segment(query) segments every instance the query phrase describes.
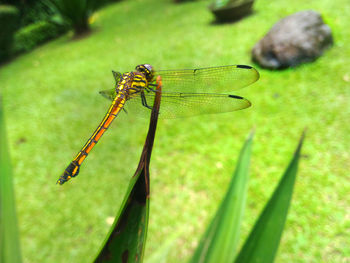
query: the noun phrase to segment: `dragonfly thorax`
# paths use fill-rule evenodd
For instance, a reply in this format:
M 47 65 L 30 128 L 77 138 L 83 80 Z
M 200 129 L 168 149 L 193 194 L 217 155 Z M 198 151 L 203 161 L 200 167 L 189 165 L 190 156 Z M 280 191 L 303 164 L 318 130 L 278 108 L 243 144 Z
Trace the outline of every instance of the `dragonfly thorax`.
M 123 74 L 120 79 L 116 85 L 115 91 L 116 91 L 115 95 L 120 94 L 118 95 L 125 96 L 127 100 L 144 91 L 144 90 L 148 85 L 148 81 L 146 78 L 145 73 L 139 72 L 135 71 L 137 72 L 128 72 Z M 112 95 L 112 99 L 114 100 L 116 96 Z
M 149 64 L 139 64 L 141 65 L 136 66 L 136 71 L 144 74 L 148 82 L 149 82 L 153 81 L 154 77 L 154 71 L 153 67 Z

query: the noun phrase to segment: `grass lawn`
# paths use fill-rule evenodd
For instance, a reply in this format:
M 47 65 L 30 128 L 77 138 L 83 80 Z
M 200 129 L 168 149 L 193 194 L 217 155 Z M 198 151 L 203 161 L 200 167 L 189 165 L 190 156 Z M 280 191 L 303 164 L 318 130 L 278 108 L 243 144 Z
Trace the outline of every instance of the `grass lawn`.
M 350 81 L 350 2 L 346 0 L 275 1 L 261 0 L 256 1 L 254 14 L 234 24 L 212 25 L 213 16 L 207 11 L 208 0 L 175 5 L 169 0 L 134 0 L 120 2 L 98 11 L 94 16 L 93 32 L 88 38 L 72 41 L 69 34 L 20 57 L 0 68 L 0 87 L 4 100 L 7 129 L 15 177 L 15 187 L 23 256 L 26 263 L 49 262 L 91 262 L 110 228 L 109 221 L 117 212 L 130 178 L 136 168 L 148 126 L 148 121 L 121 114 L 84 163 L 79 176 L 63 186 L 55 185 L 57 179 L 100 122 L 109 104 L 97 91 L 114 87 L 111 70 L 130 71 L 139 63 L 149 63 L 160 69 L 188 68 L 236 64 L 252 64 L 250 57 L 251 48 L 279 19 L 300 10 L 313 9 L 320 12 L 333 30 L 335 45 L 315 62 L 284 71 L 269 71 L 258 68 L 262 78 L 255 84 L 234 94 L 249 98 L 254 105 L 249 109 L 232 113 L 160 121 L 151 162 L 151 187 L 152 195 L 148 238 L 145 259 L 150 259 L 165 244 L 170 244 L 167 262 L 182 262 L 190 257 L 208 223 L 215 212 L 233 172 L 242 143 L 252 128 L 256 128 L 248 197 L 248 205 L 243 228 L 242 241 L 246 236 L 289 162 L 302 130 L 308 128 L 298 177 L 290 211 L 276 262 L 348 262 L 350 258 L 350 194 Z

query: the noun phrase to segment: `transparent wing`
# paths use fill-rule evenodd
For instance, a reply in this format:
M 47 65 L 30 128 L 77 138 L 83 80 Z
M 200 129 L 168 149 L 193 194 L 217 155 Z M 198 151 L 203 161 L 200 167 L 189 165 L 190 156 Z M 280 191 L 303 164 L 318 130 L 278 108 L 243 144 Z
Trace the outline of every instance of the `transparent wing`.
M 255 82 L 259 79 L 259 74 L 256 69 L 245 65 L 230 65 L 228 66 L 210 67 L 206 68 L 194 69 L 168 70 L 160 70 L 155 73 L 156 76 L 160 75 L 162 78 L 163 94 L 170 92 L 199 93 L 220 93 L 224 91 L 230 91 L 239 89 L 247 86 Z M 113 99 L 117 94 L 114 88 L 110 90 L 101 91 L 100 94 L 109 99 Z M 118 72 L 113 72 L 116 80 L 122 75 Z
M 159 118 L 173 118 L 186 117 L 204 114 L 209 114 L 230 112 L 250 107 L 251 103 L 246 99 L 236 95 L 220 94 L 190 93 L 163 93 L 161 99 Z M 149 118 L 151 110 L 142 104 L 141 96 L 137 96 L 127 101 L 124 107 L 128 114 Z M 153 107 L 155 92 L 151 92 L 145 95 L 146 101 L 149 107 Z
M 115 88 L 111 89 L 105 90 L 102 91 L 99 91 L 99 95 L 100 94 L 104 97 L 110 100 L 112 100 L 116 97 L 117 93 Z
M 259 79 L 259 74 L 253 67 L 242 65 L 232 65 L 228 66 L 212 67 L 207 68 L 174 70 L 161 70 L 155 73 L 156 76 L 160 75 L 162 78 L 162 94 L 160 110 L 160 118 L 172 118 L 183 117 L 204 114 L 230 112 L 246 108 L 252 104 L 249 101 L 239 96 L 224 94 L 219 94 L 223 91 L 228 91 L 240 89 L 253 83 Z M 134 115 L 149 117 L 150 109 L 143 105 L 140 94 L 127 101 L 125 107 L 126 111 Z M 146 103 L 149 107 L 153 107 L 155 91 L 146 91 L 145 92 Z M 106 98 L 112 100 L 116 97 L 117 93 L 115 89 L 110 89 L 99 92 Z
M 116 97 L 117 93 L 116 89 L 114 88 L 112 89 L 111 89 L 100 91 L 99 92 L 102 96 L 110 100 L 112 100 Z M 117 83 L 118 83 L 122 75 L 120 72 L 117 72 L 112 70 L 112 73 L 114 78 L 116 82 Z
M 223 66 L 195 69 L 169 70 L 161 70 L 156 72 L 155 76 L 159 75 L 162 77 L 163 93 L 172 92 L 201 93 L 221 93 L 224 91 L 230 91 L 239 89 L 247 86 L 253 83 L 259 79 L 259 74 L 256 69 L 245 65 L 231 65 L 227 66 Z
M 118 83 L 122 75 L 120 72 L 117 72 L 112 70 L 112 73 L 114 78 L 116 82 L 117 83 Z

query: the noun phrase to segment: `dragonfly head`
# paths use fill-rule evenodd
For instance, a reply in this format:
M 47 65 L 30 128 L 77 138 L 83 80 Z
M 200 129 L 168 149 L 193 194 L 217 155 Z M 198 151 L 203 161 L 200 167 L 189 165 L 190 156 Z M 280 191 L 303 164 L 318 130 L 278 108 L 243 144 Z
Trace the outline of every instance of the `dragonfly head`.
M 154 71 L 153 67 L 149 64 L 143 64 L 136 66 L 136 71 L 144 74 L 147 80 L 147 81 L 151 82 L 153 80 L 154 76 Z

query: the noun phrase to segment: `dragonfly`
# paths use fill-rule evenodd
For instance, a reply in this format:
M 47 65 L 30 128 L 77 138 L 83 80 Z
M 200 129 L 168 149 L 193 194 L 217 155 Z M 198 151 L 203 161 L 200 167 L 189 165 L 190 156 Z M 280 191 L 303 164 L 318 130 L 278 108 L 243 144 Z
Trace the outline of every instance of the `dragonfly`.
M 112 71 L 116 84 L 114 88 L 108 90 L 100 91 L 100 94 L 112 102 L 108 110 L 100 124 L 57 181 L 57 183 L 61 185 L 78 175 L 81 165 L 92 149 L 110 126 L 112 122 L 122 110 L 129 114 L 146 117 L 150 115 L 157 90 L 157 84 L 156 79 L 159 75 L 162 82 L 161 103 L 159 114 L 159 118 L 172 118 L 187 117 L 196 115 L 218 113 L 230 112 L 247 108 L 251 106 L 250 101 L 240 96 L 222 92 L 226 90 L 232 91 L 245 87 L 255 82 L 259 79 L 259 74 L 257 70 L 250 66 L 244 65 L 233 65 L 192 69 L 170 70 L 163 70 L 155 71 L 153 67 L 149 64 L 142 64 L 137 66 L 134 71 L 123 73 Z

